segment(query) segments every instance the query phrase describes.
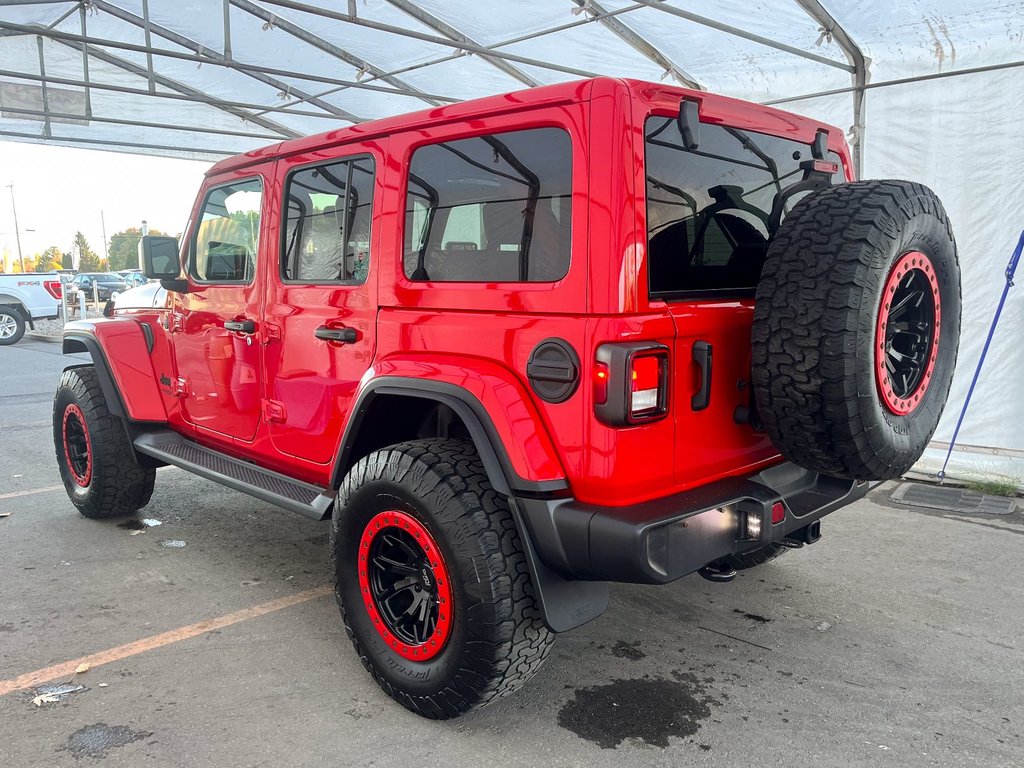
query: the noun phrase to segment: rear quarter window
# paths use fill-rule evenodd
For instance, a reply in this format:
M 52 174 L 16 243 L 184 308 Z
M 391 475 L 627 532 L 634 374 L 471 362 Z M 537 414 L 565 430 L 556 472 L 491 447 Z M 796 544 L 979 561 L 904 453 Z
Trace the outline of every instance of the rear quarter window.
M 404 245 L 404 273 L 412 281 L 471 282 L 548 282 L 562 279 L 569 269 L 571 236 L 572 147 L 570 135 L 560 128 L 542 128 L 494 134 L 423 146 L 415 150 L 411 159 L 407 192 Z

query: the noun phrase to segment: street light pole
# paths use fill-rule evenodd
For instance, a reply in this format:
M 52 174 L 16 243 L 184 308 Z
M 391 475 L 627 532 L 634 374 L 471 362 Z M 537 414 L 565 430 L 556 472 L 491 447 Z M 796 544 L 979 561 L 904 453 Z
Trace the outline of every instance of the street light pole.
M 15 200 L 12 182 L 12 184 L 7 185 L 10 190 L 15 229 L 17 247 L 19 260 L 22 273 L 25 273 L 25 266 L 22 253 L 20 241 L 20 235 L 17 218 Z

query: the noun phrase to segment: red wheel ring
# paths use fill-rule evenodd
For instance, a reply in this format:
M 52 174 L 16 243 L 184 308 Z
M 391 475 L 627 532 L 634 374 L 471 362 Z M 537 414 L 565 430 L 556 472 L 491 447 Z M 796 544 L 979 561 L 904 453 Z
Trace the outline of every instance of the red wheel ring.
M 373 626 L 391 649 L 405 659 L 422 662 L 434 658 L 442 651 L 451 634 L 453 605 L 450 578 L 440 550 L 427 528 L 416 518 L 404 511 L 392 510 L 376 514 L 366 526 L 359 542 L 357 567 L 360 592 Z
M 898 258 L 889 273 L 883 289 L 876 329 L 874 349 L 876 384 L 884 405 L 895 415 L 907 415 L 917 408 L 924 396 L 934 373 L 941 327 L 941 297 L 935 269 L 931 259 L 920 251 L 911 251 Z M 910 343 L 900 350 L 894 348 L 895 337 L 905 334 Z
M 63 414 L 62 427 L 62 433 L 66 464 L 73 480 L 77 485 L 84 488 L 88 486 L 91 480 L 93 469 L 93 453 L 84 415 L 79 406 L 73 403 L 67 406 Z

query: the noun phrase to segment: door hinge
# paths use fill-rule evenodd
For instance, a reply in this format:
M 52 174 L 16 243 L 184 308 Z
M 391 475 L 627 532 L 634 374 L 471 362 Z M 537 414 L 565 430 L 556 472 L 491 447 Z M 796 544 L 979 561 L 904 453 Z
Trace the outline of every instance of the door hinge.
M 173 380 L 173 392 L 174 396 L 183 398 L 188 396 L 189 391 L 188 380 L 182 377 L 180 377 Z
M 269 323 L 264 323 L 263 327 L 264 335 L 264 342 L 267 343 L 271 341 L 276 341 L 281 339 L 281 327 L 275 324 Z
M 284 422 L 286 419 L 286 411 L 283 403 L 277 401 L 264 399 L 263 402 L 263 411 L 264 419 L 268 422 Z
M 176 312 L 172 312 L 170 320 L 170 328 L 171 332 L 180 332 L 184 330 L 184 315 Z

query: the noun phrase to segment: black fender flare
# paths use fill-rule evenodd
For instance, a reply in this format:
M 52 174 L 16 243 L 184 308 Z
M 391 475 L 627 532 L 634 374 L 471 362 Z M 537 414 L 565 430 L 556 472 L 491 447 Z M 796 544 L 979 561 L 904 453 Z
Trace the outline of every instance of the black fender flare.
M 351 463 L 351 451 L 364 419 L 374 398 L 383 395 L 404 396 L 432 400 L 450 407 L 463 421 L 480 455 L 492 487 L 503 495 L 511 496 L 516 493 L 534 495 L 564 495 L 569 489 L 565 480 L 534 482 L 520 477 L 513 468 L 507 452 L 492 421 L 482 403 L 470 392 L 454 384 L 396 376 L 384 376 L 370 382 L 358 396 L 341 441 L 332 476 L 332 488 L 338 488 Z
M 492 487 L 507 498 L 524 547 L 528 566 L 546 624 L 553 632 L 564 632 L 582 625 L 599 616 L 607 609 L 610 591 L 608 582 L 567 579 L 550 567 L 539 556 L 530 527 L 526 524 L 517 498 L 555 498 L 568 496 L 569 488 L 565 480 L 533 482 L 520 477 L 514 470 L 496 429 L 481 402 L 470 392 L 454 384 L 403 377 L 382 377 L 369 383 L 358 397 L 341 442 L 332 477 L 332 488 L 338 488 L 349 466 L 352 447 L 374 397 L 384 395 L 406 396 L 432 400 L 450 407 L 464 423 L 479 454 Z
M 62 354 L 68 354 L 86 352 L 90 355 L 95 370 L 108 408 L 111 413 L 127 424 L 126 411 L 122 398 L 112 374 L 109 363 L 102 347 L 95 337 L 82 333 L 75 333 L 69 332 L 64 335 L 62 343 Z M 85 366 L 78 366 L 68 366 L 68 369 Z

